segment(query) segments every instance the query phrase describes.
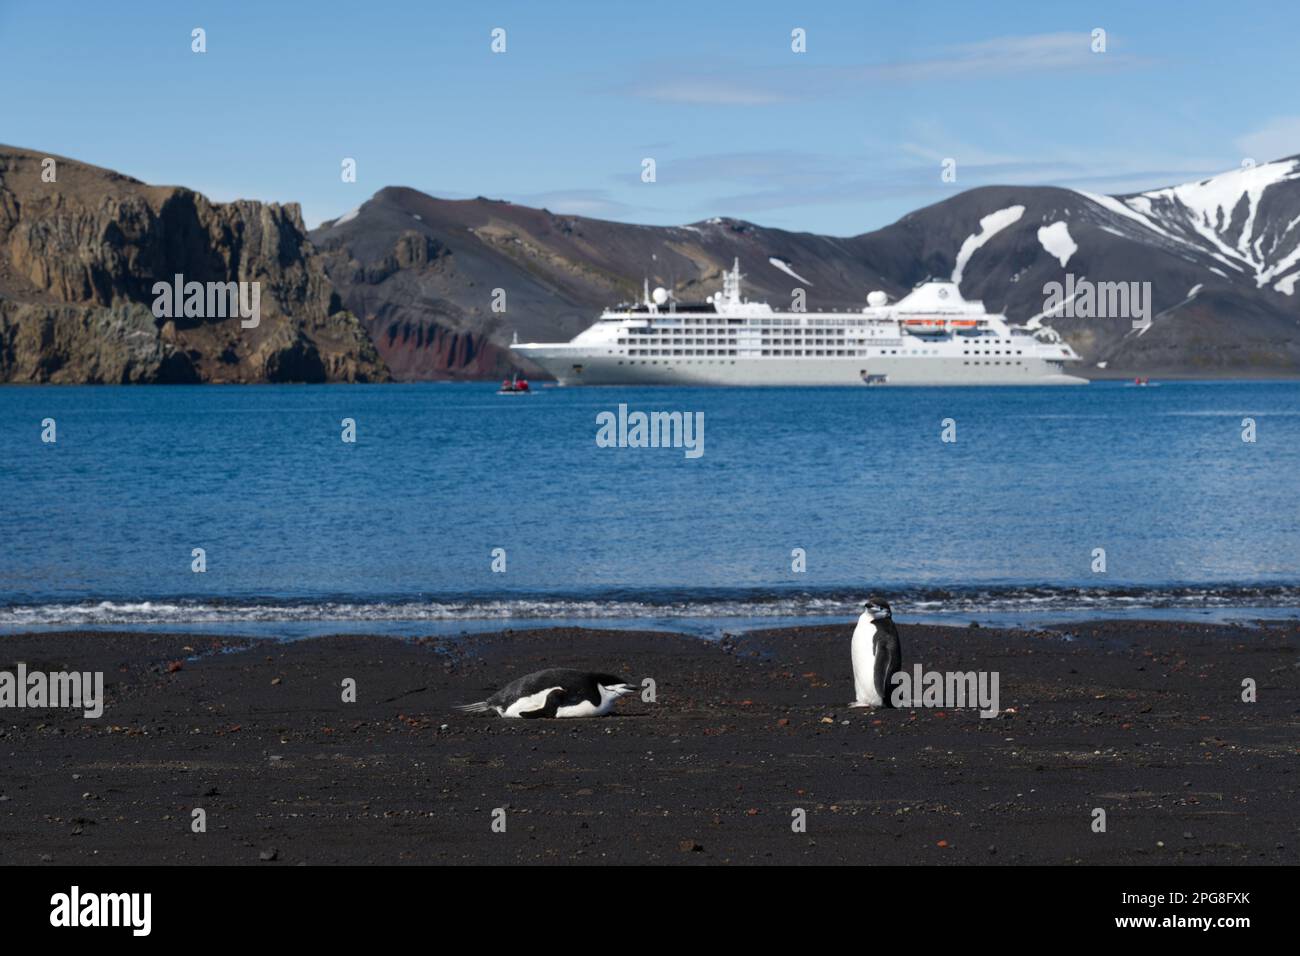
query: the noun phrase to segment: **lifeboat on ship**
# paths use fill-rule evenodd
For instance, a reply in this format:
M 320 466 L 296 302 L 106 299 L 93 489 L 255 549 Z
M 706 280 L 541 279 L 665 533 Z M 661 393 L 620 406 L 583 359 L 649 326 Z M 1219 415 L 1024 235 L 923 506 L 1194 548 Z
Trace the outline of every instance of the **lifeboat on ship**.
M 950 321 L 942 318 L 904 318 L 901 323 L 903 330 L 915 335 L 927 335 L 944 334 Z

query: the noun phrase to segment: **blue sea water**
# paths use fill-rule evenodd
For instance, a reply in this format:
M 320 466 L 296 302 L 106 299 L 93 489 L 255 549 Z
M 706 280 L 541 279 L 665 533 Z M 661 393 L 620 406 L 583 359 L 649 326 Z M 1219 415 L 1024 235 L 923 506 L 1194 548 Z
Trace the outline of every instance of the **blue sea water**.
M 530 396 L 499 396 L 485 384 L 218 387 L 3 387 L 0 396 L 0 628 L 193 625 L 232 631 L 401 627 L 418 631 L 483 620 L 754 620 L 851 615 L 866 591 L 885 591 L 916 614 L 979 616 L 990 611 L 1080 615 L 1249 608 L 1294 613 L 1300 593 L 1300 382 L 1171 382 L 1147 389 L 1109 382 L 1074 388 L 759 389 L 545 388 Z M 704 413 L 704 454 L 692 459 L 680 448 L 605 448 L 597 445 L 597 414 L 628 409 Z M 356 443 L 340 440 L 345 417 L 356 420 Z M 206 551 L 206 573 L 190 570 L 195 547 Z M 57 443 L 40 440 L 46 418 L 56 421 Z M 493 550 L 505 548 L 505 573 L 493 572 Z M 955 421 L 956 442 L 941 441 L 944 419 Z M 807 571 L 793 571 L 793 549 L 804 549 Z M 1241 440 L 1247 417 L 1255 421 L 1256 442 Z M 1095 549 L 1105 550 L 1105 572 L 1094 571 Z

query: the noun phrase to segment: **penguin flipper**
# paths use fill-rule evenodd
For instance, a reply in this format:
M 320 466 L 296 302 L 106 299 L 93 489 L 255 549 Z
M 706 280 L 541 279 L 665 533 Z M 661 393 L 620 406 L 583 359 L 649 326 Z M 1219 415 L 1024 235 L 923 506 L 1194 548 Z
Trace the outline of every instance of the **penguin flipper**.
M 894 689 L 890 678 L 901 669 L 901 663 L 898 644 L 895 640 L 884 639 L 883 634 L 881 638 L 883 646 L 875 656 L 875 668 L 874 679 L 876 688 L 882 702 L 881 707 L 893 709 L 894 705 L 892 697 Z
M 519 710 L 518 715 L 522 719 L 555 718 L 560 699 L 564 692 L 562 687 L 554 687 L 547 692 L 539 707 L 531 710 Z

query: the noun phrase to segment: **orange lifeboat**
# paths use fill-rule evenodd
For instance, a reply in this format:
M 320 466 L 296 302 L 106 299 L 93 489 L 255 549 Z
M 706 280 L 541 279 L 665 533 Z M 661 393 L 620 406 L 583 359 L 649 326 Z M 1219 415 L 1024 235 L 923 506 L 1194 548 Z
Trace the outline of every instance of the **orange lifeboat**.
M 940 318 L 918 318 L 916 319 L 904 319 L 902 323 L 904 330 L 913 334 L 939 334 L 945 331 L 947 320 Z

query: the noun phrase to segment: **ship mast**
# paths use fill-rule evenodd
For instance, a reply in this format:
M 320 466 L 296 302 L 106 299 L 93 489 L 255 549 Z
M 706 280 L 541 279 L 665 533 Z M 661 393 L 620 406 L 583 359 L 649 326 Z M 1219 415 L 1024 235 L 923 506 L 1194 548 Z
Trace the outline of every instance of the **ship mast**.
M 739 263 L 739 258 L 735 257 L 732 271 L 724 272 L 723 281 L 722 298 L 727 306 L 739 306 L 741 302 L 740 283 L 742 278 Z

